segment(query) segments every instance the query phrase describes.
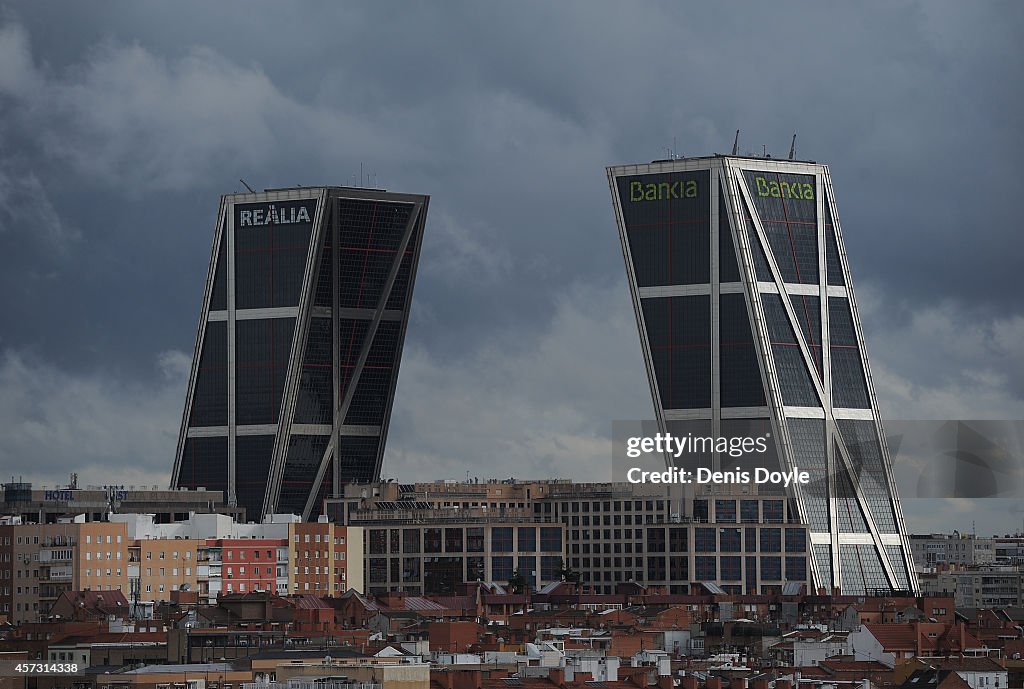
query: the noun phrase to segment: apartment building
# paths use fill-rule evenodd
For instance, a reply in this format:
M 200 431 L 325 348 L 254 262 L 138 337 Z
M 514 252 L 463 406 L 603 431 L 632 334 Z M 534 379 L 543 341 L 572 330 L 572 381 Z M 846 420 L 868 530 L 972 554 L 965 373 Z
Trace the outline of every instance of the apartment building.
M 996 562 L 997 545 L 996 540 L 991 538 L 979 538 L 973 535 L 956 532 L 952 534 L 913 534 L 909 536 L 911 551 L 915 567 L 919 572 L 941 569 L 989 564 Z
M 317 522 L 297 522 L 289 525 L 286 593 L 321 595 L 340 595 L 349 589 L 364 590 L 362 547 L 364 535 L 361 527 L 345 527 L 321 520 Z

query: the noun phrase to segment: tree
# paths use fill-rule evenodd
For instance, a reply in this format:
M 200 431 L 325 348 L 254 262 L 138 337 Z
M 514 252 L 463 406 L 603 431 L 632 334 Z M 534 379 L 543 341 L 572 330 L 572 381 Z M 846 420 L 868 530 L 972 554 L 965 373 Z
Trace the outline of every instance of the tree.
M 581 579 L 581 575 L 579 571 L 572 569 L 563 559 L 558 573 L 561 580 L 570 583 L 578 585 Z
M 507 588 L 510 593 L 516 593 L 516 594 L 524 592 L 526 588 L 526 580 L 520 573 L 518 569 L 513 570 L 511 578 L 509 579 Z

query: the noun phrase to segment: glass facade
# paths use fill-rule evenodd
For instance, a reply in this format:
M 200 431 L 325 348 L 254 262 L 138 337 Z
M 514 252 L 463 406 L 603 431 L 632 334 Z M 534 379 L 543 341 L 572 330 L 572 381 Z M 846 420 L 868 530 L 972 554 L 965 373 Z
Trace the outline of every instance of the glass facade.
M 744 574 L 742 590 L 758 591 L 786 580 L 813 576 L 812 589 L 830 590 L 838 585 L 845 594 L 877 589 L 914 590 L 917 582 L 904 547 L 892 544 L 905 533 L 887 466 L 888 451 L 878 431 L 861 326 L 857 319 L 827 167 L 815 163 L 714 155 L 608 168 L 609 183 L 654 399 L 658 430 L 679 436 L 701 424 L 726 438 L 744 434 L 743 424 L 763 423 L 771 433 L 770 451 L 745 459 L 716 454 L 679 460 L 718 470 L 801 470 L 810 480 L 790 487 L 753 485 L 738 490 L 696 488 L 689 507 L 694 526 L 690 575 L 701 580 L 714 572 L 722 583 Z M 763 527 L 713 528 L 709 522 L 754 525 L 790 523 L 798 519 L 813 534 L 781 526 L 777 536 Z M 712 552 L 734 553 L 740 540 L 744 549 L 736 561 L 710 560 Z M 755 496 L 785 495 L 775 509 Z M 713 247 L 718 256 L 714 271 L 706 270 L 705 259 Z M 712 204 L 705 201 L 705 188 L 709 187 Z
M 747 170 L 744 175 L 749 191 L 769 245 L 784 282 L 789 283 L 818 284 L 817 214 L 816 209 L 815 177 L 811 175 L 782 174 Z
M 226 215 L 219 224 L 209 301 L 204 307 L 205 331 L 195 362 L 190 395 L 172 481 L 176 485 L 194 484 L 225 489 L 230 499 L 246 507 L 249 519 L 258 520 L 264 512 L 292 512 L 313 518 L 319 512 L 321 500 L 346 482 L 377 480 L 386 436 L 425 219 L 427 197 L 338 188 L 285 190 L 225 198 Z M 210 434 L 225 450 L 217 465 L 225 468 L 216 487 L 188 457 L 201 455 Z M 228 457 L 234 457 L 235 472 L 226 472 Z
M 707 170 L 618 179 L 619 196 L 637 283 L 641 287 L 710 283 L 710 176 Z
M 711 394 L 710 300 L 707 295 L 643 299 L 643 312 L 662 405 L 666 409 L 690 409 L 710 406 Z
M 227 426 L 228 421 L 228 370 L 227 347 L 227 322 L 221 321 L 207 323 L 202 347 L 193 395 L 192 408 L 189 427 Z

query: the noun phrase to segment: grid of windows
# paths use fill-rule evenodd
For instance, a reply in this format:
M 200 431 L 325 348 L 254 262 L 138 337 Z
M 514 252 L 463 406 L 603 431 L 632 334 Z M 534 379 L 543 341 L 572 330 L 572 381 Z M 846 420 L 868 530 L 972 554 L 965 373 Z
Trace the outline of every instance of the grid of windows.
M 491 531 L 491 548 L 492 552 L 513 552 L 513 527 L 494 527 Z
M 753 258 L 756 279 L 760 282 L 775 282 L 763 248 L 758 237 L 752 218 L 749 211 L 744 204 L 744 228 Z
M 888 559 L 897 579 L 898 586 L 904 590 L 910 590 L 910 586 L 908 581 L 906 564 L 903 557 L 903 550 L 901 546 L 891 545 L 885 545 L 885 551 Z
M 768 581 L 776 581 L 782 579 L 781 557 L 777 556 L 761 556 L 760 561 L 761 579 Z
M 332 423 L 334 400 L 333 395 L 332 374 L 333 364 L 331 322 L 330 318 L 313 317 L 308 327 L 306 348 L 302 363 L 301 375 L 296 402 L 295 422 L 306 424 L 328 424 Z
M 833 403 L 834 407 L 869 408 L 869 403 L 864 373 L 849 301 L 846 297 L 829 297 L 828 300 Z
M 813 544 L 811 547 L 811 553 L 816 567 L 822 579 L 821 585 L 831 589 L 832 583 L 831 546 L 827 544 Z
M 765 528 L 761 530 L 760 545 L 761 552 L 777 553 L 782 551 L 781 529 L 777 528 Z
M 787 420 L 790 432 L 794 456 L 794 464 L 809 473 L 809 483 L 802 487 L 804 503 L 808 513 L 805 517 L 807 523 L 811 525 L 812 530 L 825 532 L 830 530 L 827 461 L 825 450 L 824 421 L 819 419 L 808 419 L 792 418 Z
M 284 513 L 302 514 L 306 501 L 313 489 L 313 485 L 320 462 L 329 441 L 329 436 L 291 435 L 278 501 L 278 511 Z
M 207 322 L 192 401 L 192 409 L 189 425 L 193 427 L 208 426 L 225 426 L 228 422 L 228 392 L 227 321 Z
M 381 443 L 379 436 L 342 436 L 340 440 L 340 463 L 339 472 L 343 480 L 358 482 L 367 482 L 374 479 L 377 469 L 376 469 Z
M 254 424 L 271 424 L 278 423 L 284 383 L 291 351 L 295 318 L 290 318 L 240 320 L 236 322 L 236 421 L 239 425 Z
M 820 300 L 818 296 L 798 295 L 789 294 L 789 298 L 806 343 L 814 360 L 819 380 L 822 380 L 822 335 L 820 305 Z
M 795 334 L 784 307 L 780 294 L 765 293 L 761 295 L 772 351 L 784 404 L 790 406 L 820 406 L 820 402 L 805 363 Z
M 867 531 L 867 524 L 857 500 L 853 485 L 845 466 L 841 461 L 836 447 L 835 452 L 836 462 L 835 491 L 835 506 L 839 531 L 843 533 L 863 533 Z
M 713 581 L 717 579 L 717 565 L 716 558 L 712 556 L 695 556 L 694 560 L 695 568 L 695 577 L 697 581 Z
M 514 569 L 512 556 L 492 556 L 492 576 L 495 581 L 502 582 L 507 582 L 512 578 Z
M 791 283 L 818 284 L 817 225 L 815 179 L 813 175 L 801 175 L 745 171 L 746 183 L 768 241 L 784 282 Z
M 275 435 L 260 435 L 252 436 L 244 435 L 236 437 L 236 468 L 235 475 L 237 504 L 246 507 L 246 515 L 257 515 L 262 514 L 263 505 L 272 458 Z
M 243 224 L 247 213 L 251 219 L 259 212 L 265 218 L 291 218 L 303 209 L 310 220 L 315 212 L 315 201 L 303 200 L 273 203 L 239 204 L 234 205 L 235 221 L 235 308 L 244 309 L 297 306 L 305 274 L 312 222 L 275 222 L 271 219 L 265 225 Z
M 695 552 L 713 552 L 717 551 L 716 532 L 714 528 L 699 527 L 695 529 L 694 539 L 695 541 Z
M 725 293 L 719 295 L 720 365 L 720 394 L 722 407 L 764 406 L 766 402 L 758 358 L 752 333 L 744 293 Z
M 226 259 L 226 239 L 222 229 L 220 236 L 220 242 L 211 292 L 210 307 L 210 311 L 221 311 L 227 309 L 227 295 L 226 282 L 227 278 Z
M 721 528 L 719 535 L 719 551 L 725 553 L 742 552 L 741 530 L 738 528 Z
M 382 294 L 389 272 L 410 219 L 412 204 L 355 199 L 339 199 L 337 208 L 339 216 L 339 300 L 342 307 L 375 308 Z M 414 245 L 411 239 L 408 246 Z
M 380 321 L 346 416 L 345 424 L 381 425 L 386 412 L 388 400 L 391 393 L 392 372 L 397 360 L 397 354 L 401 337 L 401 323 L 397 321 Z M 367 332 L 368 321 L 346 321 L 342 325 L 341 349 L 344 353 L 341 364 L 342 388 L 343 395 L 350 382 Z
M 720 499 L 715 499 L 715 518 L 718 523 L 728 523 L 736 521 L 736 500 Z
M 784 561 L 785 563 L 785 578 L 789 581 L 799 581 L 807 579 L 807 558 L 804 556 L 786 556 Z
M 885 470 L 879 441 L 874 422 L 861 420 L 837 420 L 837 427 L 851 456 L 851 462 L 857 475 L 860 487 L 864 495 L 876 526 L 882 533 L 896 533 L 895 520 L 887 475 Z
M 840 563 L 842 574 L 842 589 L 848 595 L 865 595 L 869 592 L 889 588 L 889 583 L 874 545 L 852 544 L 840 544 Z
M 746 523 L 757 523 L 759 520 L 759 508 L 760 502 L 756 500 L 741 500 L 741 522 Z
M 805 553 L 807 544 L 806 539 L 806 530 L 798 528 L 785 528 L 785 551 L 788 553 Z
M 723 581 L 742 581 L 742 558 L 738 556 L 724 556 L 720 558 L 720 579 Z
M 630 253 L 637 282 L 640 287 L 686 284 L 701 284 L 710 282 L 710 174 L 705 171 L 645 175 L 640 177 L 618 179 L 620 198 Z
M 212 490 L 227 490 L 227 480 L 228 437 L 204 437 L 186 438 L 178 484 L 183 487 L 192 488 L 202 486 Z
M 642 299 L 642 306 L 646 328 L 663 408 L 670 409 L 703 408 L 710 406 L 711 394 L 710 299 L 707 295 Z
M 826 197 L 824 205 L 825 218 L 824 227 L 826 242 L 826 256 L 827 284 L 835 286 L 845 286 L 845 279 L 843 273 L 831 210 L 830 199 Z
M 733 240 L 728 210 L 724 196 L 720 190 L 719 202 L 719 278 L 721 283 L 740 282 L 741 278 Z

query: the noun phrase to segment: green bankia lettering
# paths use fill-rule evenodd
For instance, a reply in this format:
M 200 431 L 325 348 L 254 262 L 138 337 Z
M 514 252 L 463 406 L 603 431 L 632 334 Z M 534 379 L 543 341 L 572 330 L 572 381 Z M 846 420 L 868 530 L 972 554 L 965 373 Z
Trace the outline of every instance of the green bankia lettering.
M 629 198 L 631 202 L 664 200 L 681 199 L 694 199 L 699 197 L 699 187 L 697 181 L 693 180 L 684 181 L 678 180 L 673 182 L 645 183 L 638 181 L 631 181 L 629 185 L 630 194 Z
M 761 176 L 755 177 L 755 184 L 758 196 L 765 197 L 810 200 L 815 200 L 813 184 L 805 182 L 780 182 L 769 180 Z

